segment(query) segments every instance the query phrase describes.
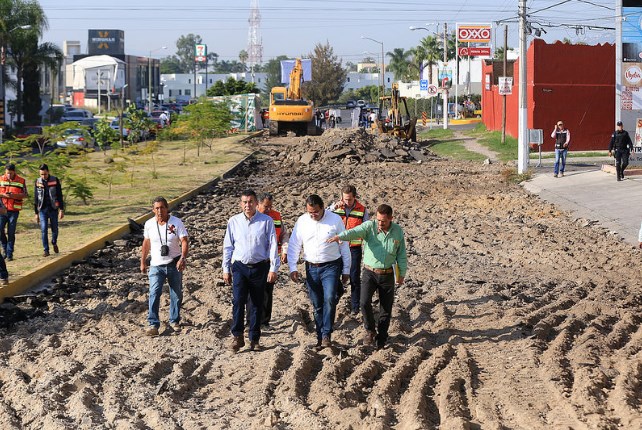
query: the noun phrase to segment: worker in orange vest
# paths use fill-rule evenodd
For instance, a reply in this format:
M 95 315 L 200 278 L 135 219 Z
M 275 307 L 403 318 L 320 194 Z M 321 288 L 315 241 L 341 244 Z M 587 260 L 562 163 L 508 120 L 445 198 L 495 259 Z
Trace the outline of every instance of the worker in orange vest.
M 272 194 L 268 193 L 264 193 L 260 198 L 257 208 L 258 211 L 269 216 L 273 219 L 276 232 L 278 247 L 278 251 L 282 264 L 287 263 L 287 244 L 289 240 L 289 233 L 281 218 L 281 214 L 272 208 L 273 200 Z M 263 307 L 263 315 L 261 324 L 265 328 L 269 328 L 271 318 L 273 301 L 273 292 L 275 283 L 268 282 L 266 286 Z
M 4 206 L 6 207 L 6 214 L 0 215 L 0 240 L 3 256 L 9 261 L 13 260 L 14 247 L 15 243 L 15 234 L 19 213 L 22 208 L 23 201 L 28 195 L 25 179 L 16 174 L 16 168 L 13 163 L 9 163 L 6 167 L 4 175 L 0 176 L 0 197 Z
M 361 224 L 369 219 L 368 210 L 356 199 L 357 195 L 356 187 L 352 185 L 346 185 L 341 190 L 342 196 L 341 200 L 330 206 L 328 210 L 340 215 L 347 230 L 351 229 Z M 350 240 L 351 265 L 350 272 L 351 296 L 351 311 L 356 317 L 360 312 L 361 272 L 362 250 L 362 239 Z

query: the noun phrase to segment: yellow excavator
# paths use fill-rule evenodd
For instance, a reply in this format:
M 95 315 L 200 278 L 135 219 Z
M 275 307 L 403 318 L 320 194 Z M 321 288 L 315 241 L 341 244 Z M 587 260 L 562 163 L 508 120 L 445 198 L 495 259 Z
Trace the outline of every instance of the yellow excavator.
M 273 136 L 286 133 L 289 131 L 294 132 L 297 136 L 318 134 L 318 130 L 314 121 L 314 109 L 312 101 L 303 100 L 301 89 L 303 78 L 303 71 L 301 59 L 297 58 L 293 68 L 290 73 L 288 88 L 282 87 L 273 87 L 270 94 L 269 121 L 269 134 Z
M 399 88 L 397 83 L 392 83 L 391 96 L 386 96 L 380 97 L 379 106 L 379 115 L 376 121 L 376 127 L 380 133 L 392 135 L 405 140 L 409 140 L 413 142 L 417 141 L 416 126 L 417 118 L 410 116 L 405 97 L 400 96 Z

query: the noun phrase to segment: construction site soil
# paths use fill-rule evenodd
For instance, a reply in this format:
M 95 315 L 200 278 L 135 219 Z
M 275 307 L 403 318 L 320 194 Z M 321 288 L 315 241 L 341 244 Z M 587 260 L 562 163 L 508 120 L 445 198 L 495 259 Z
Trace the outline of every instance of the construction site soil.
M 424 142 L 405 148 L 391 140 L 351 131 L 329 131 L 318 137 L 255 138 L 256 157 L 247 161 L 235 175 L 173 210 L 188 227 L 192 249 L 184 279 L 183 330 L 175 333 L 165 322 L 158 337 L 145 337 L 148 279 L 138 271 L 142 235 L 132 233 L 56 277 L 43 292 L 4 302 L 0 309 L 0 429 L 237 429 L 260 428 L 299 429 L 642 429 L 642 308 L 640 252 L 591 220 L 574 219 L 505 180 L 505 166 L 444 160 L 432 155 Z M 311 306 L 304 285 L 290 282 L 283 267 L 275 289 L 272 325 L 261 337 L 261 351 L 229 351 L 232 289 L 221 281 L 222 242 L 228 217 L 240 211 L 239 192 L 247 187 L 272 193 L 288 227 L 304 212 L 304 197 L 316 192 L 328 203 L 338 199 L 341 185 L 355 184 L 361 200 L 372 213 L 381 202 L 390 204 L 407 237 L 409 268 L 406 281 L 396 292 L 389 344 L 381 350 L 363 346 L 361 319 L 351 315 L 346 294 L 338 306 L 332 348 L 317 350 Z M 168 293 L 161 302 L 161 319 L 168 320 Z

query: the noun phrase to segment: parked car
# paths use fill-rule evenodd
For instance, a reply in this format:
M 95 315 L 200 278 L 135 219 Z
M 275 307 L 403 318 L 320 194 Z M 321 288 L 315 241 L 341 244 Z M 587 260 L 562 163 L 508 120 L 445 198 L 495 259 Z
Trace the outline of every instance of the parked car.
M 93 114 L 90 111 L 78 109 L 72 109 L 74 110 L 69 110 L 64 113 L 61 119 L 61 122 L 77 121 L 80 122 L 85 119 L 92 118 Z
M 368 104 L 363 100 L 359 100 L 356 102 L 357 106 L 362 108 L 366 106 Z
M 74 146 L 82 148 L 89 148 L 93 147 L 95 143 L 93 138 L 90 136 L 88 131 L 81 129 L 68 129 L 63 132 L 62 139 L 55 144 L 61 148 L 65 148 Z
M 120 120 L 117 118 L 110 123 L 110 127 L 118 132 L 119 130 L 120 132 Z M 126 139 L 129 135 L 129 128 L 125 127 L 123 127 L 122 136 Z
M 348 100 L 346 103 L 346 108 L 351 109 L 356 107 L 357 106 L 357 102 L 353 100 Z
M 43 130 L 42 126 L 38 126 L 34 125 L 35 126 L 27 126 L 18 131 L 18 133 L 14 136 L 18 139 L 27 139 L 32 136 L 43 135 Z M 35 139 L 32 142 L 32 147 L 38 147 L 42 145 L 46 145 L 50 142 L 44 137 L 33 138 Z

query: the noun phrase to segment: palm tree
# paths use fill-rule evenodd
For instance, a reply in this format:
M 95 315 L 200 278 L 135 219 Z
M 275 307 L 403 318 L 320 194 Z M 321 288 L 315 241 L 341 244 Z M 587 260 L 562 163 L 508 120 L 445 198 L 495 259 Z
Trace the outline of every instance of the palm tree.
M 388 70 L 394 73 L 394 80 L 408 80 L 411 74 L 409 64 L 410 66 L 410 57 L 413 53 L 412 49 L 407 51 L 402 48 L 396 48 L 391 52 L 387 52 L 386 55 L 390 58 L 388 68 Z
M 16 85 L 17 93 L 16 104 L 18 121 L 22 119 L 23 105 L 23 92 L 22 85 L 25 67 L 31 63 L 33 58 L 38 52 L 38 39 L 49 26 L 43 10 L 37 0 L 0 0 L 0 46 L 4 52 L 8 51 L 9 55 L 17 70 L 17 80 Z
M 414 48 L 415 60 L 417 62 L 420 72 L 420 76 L 423 69 L 424 61 L 428 69 L 428 81 L 431 85 L 433 81 L 433 70 L 432 66 L 436 65 L 443 57 L 443 47 L 437 37 L 433 36 L 427 36 L 420 41 L 420 45 Z

